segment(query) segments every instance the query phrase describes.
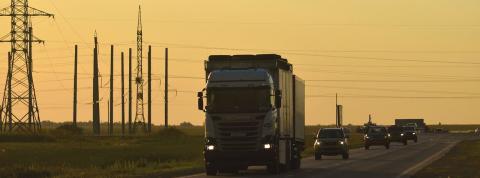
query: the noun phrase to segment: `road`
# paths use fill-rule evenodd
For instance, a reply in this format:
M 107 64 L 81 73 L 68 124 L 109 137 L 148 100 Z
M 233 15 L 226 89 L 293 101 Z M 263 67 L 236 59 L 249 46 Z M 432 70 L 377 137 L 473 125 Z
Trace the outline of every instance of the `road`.
M 424 134 L 419 137 L 419 143 L 414 143 L 410 141 L 408 145 L 404 146 L 400 143 L 392 143 L 391 148 L 388 150 L 381 146 L 374 146 L 369 149 L 371 150 L 357 149 L 350 150 L 350 160 L 342 160 L 340 156 L 324 156 L 322 160 L 315 161 L 312 157 L 302 159 L 302 165 L 300 170 L 291 171 L 277 175 L 270 175 L 266 172 L 264 167 L 251 167 L 247 171 L 236 174 L 222 174 L 215 176 L 220 178 L 227 177 L 318 177 L 347 178 L 351 177 L 360 178 L 385 178 L 390 177 L 394 178 L 409 177 L 422 168 L 439 158 L 458 142 L 471 137 L 458 134 L 440 134 L 436 135 L 430 134 Z M 186 177 L 193 178 L 208 177 L 204 174 L 191 175 Z

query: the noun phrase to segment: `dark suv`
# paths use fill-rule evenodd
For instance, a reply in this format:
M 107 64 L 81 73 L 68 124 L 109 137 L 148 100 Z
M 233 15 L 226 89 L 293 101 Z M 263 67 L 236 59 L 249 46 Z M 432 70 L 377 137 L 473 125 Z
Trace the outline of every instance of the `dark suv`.
M 342 155 L 342 159 L 349 159 L 349 145 L 348 140 L 349 136 L 346 134 L 346 130 L 343 128 L 323 128 L 318 131 L 315 141 L 314 146 L 314 150 L 315 160 L 320 160 L 322 157 L 322 155 L 334 156 L 335 155 Z
M 371 146 L 376 145 L 380 145 L 385 146 L 386 150 L 390 148 L 390 140 L 389 135 L 386 128 L 384 127 L 374 126 L 372 127 L 368 127 L 368 128 L 364 137 L 365 148 L 367 151 L 370 147 Z
M 403 132 L 403 128 L 399 126 L 393 125 L 388 128 L 388 132 L 390 135 L 390 141 L 393 142 L 400 142 L 404 144 L 402 145 L 407 145 L 407 138 L 404 131 Z
M 408 126 L 404 126 L 403 129 L 405 133 L 406 139 L 409 140 L 414 140 L 415 144 L 418 140 L 418 134 L 415 128 L 415 127 Z

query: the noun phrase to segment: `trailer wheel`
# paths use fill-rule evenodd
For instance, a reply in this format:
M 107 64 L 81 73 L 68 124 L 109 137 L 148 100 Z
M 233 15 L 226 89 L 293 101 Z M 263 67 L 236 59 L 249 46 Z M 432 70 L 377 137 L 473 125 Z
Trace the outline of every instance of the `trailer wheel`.
M 218 172 L 218 169 L 215 167 L 211 165 L 206 164 L 205 169 L 207 176 L 216 176 Z
M 276 158 L 272 161 L 273 162 L 267 165 L 267 169 L 270 174 L 279 174 L 280 172 L 280 166 L 278 158 Z
M 293 158 L 291 164 L 292 162 L 291 168 L 295 170 L 295 169 L 299 169 L 301 165 L 301 158 L 298 154 L 297 156 Z

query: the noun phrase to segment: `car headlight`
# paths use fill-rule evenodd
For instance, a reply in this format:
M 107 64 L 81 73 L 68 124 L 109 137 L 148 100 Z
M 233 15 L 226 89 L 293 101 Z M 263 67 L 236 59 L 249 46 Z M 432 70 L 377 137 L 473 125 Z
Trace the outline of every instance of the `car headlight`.
M 389 137 L 392 135 L 388 134 L 388 138 Z
M 343 145 L 344 143 L 344 141 L 339 141 L 339 144 Z
M 272 147 L 272 145 L 270 144 L 264 144 L 264 149 L 271 149 Z
M 414 133 L 416 132 L 412 133 L 414 135 L 417 133 Z
M 320 145 L 321 141 L 320 143 L 317 139 L 314 144 L 315 145 Z
M 401 132 L 400 136 L 404 136 L 403 132 L 402 134 Z
M 208 151 L 213 151 L 215 148 L 215 146 L 213 145 L 207 145 L 206 148 Z
M 369 139 L 368 135 L 365 135 L 364 137 L 365 139 Z

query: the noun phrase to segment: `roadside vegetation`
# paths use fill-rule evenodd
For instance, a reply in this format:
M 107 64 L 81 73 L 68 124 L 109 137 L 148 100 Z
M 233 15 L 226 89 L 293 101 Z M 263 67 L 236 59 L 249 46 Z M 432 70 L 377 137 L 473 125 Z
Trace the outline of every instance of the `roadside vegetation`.
M 202 159 L 203 135 L 197 134 L 201 127 L 193 127 L 186 130 L 181 128 L 159 129 L 149 136 L 115 137 L 109 137 L 105 136 L 97 137 L 81 135 L 65 128 L 55 129 L 37 136 L 17 135 L 0 135 L 0 177 L 113 177 L 118 177 L 142 175 L 153 175 L 172 176 L 185 171 L 199 171 L 203 169 Z
M 13 134 L 9 135 L 0 135 L 0 177 L 120 177 L 143 176 L 156 176 L 167 177 L 203 172 L 203 141 L 204 128 L 200 126 L 194 126 L 187 124 L 166 129 L 159 127 L 152 128 L 152 134 L 147 136 L 143 135 L 121 137 L 121 128 L 116 124 L 114 136 L 109 136 L 105 133 L 100 136 L 92 136 L 91 127 L 84 123 L 80 124 L 78 129 L 67 124 L 59 124 L 55 125 L 51 124 L 44 124 L 44 133 L 34 136 Z M 303 157 L 309 157 L 313 155 L 313 141 L 315 134 L 320 128 L 334 126 L 309 126 L 305 127 L 306 150 L 302 153 Z M 356 133 L 356 126 L 347 126 L 351 129 L 350 147 L 355 148 L 362 147 L 363 134 Z M 102 131 L 106 131 L 106 125 L 102 126 Z
M 467 178 L 480 177 L 480 140 L 468 140 L 460 143 L 455 146 L 443 157 L 417 173 L 413 178 Z

